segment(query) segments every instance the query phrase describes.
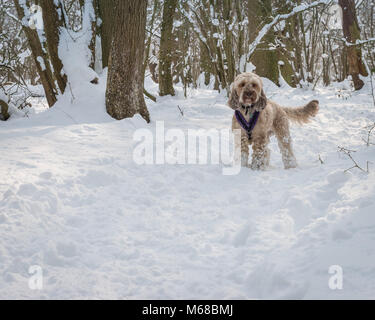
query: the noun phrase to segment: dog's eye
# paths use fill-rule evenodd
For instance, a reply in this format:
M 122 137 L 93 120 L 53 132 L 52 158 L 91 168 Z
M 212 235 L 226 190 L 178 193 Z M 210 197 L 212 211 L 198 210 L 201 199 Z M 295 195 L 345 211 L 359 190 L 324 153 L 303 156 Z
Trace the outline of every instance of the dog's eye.
M 240 86 L 241 87 L 243 88 L 245 85 L 245 83 L 241 83 Z

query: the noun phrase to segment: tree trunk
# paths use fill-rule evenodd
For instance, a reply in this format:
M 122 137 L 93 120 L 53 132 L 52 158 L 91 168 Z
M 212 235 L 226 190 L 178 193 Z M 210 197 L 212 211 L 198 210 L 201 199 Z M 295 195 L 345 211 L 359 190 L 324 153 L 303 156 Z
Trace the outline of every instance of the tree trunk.
M 112 40 L 114 29 L 114 23 L 115 13 L 114 6 L 112 2 L 107 0 L 97 0 L 98 9 L 99 15 L 102 21 L 100 28 L 101 39 L 102 55 L 102 64 L 103 68 L 108 67 L 109 57 L 111 48 Z
M 145 103 L 143 92 L 143 64 L 145 45 L 145 34 L 147 10 L 147 0 L 115 0 L 111 2 L 115 12 L 113 24 L 115 25 L 113 42 L 111 48 L 109 62 L 109 70 L 106 95 L 106 104 L 107 112 L 114 118 L 119 120 L 132 117 L 138 113 L 148 122 L 151 120 Z
M 23 23 L 22 28 L 28 40 L 29 45 L 37 71 L 40 77 L 40 80 L 43 86 L 49 107 L 51 107 L 55 104 L 57 100 L 56 98 L 57 92 L 54 81 L 48 58 L 42 47 L 38 34 L 36 30 L 26 26 Z M 23 7 L 27 4 L 20 5 L 19 0 L 14 0 L 15 7 L 20 20 L 23 21 L 25 17 L 25 11 L 27 8 Z
M 41 0 L 40 3 L 43 13 L 44 30 L 47 42 L 48 53 L 53 69 L 53 73 L 56 80 L 61 93 L 64 93 L 67 83 L 67 76 L 63 70 L 63 64 L 59 56 L 58 50 L 59 46 L 60 38 L 60 28 L 63 28 L 65 25 L 65 21 L 63 12 L 62 2 L 55 0 Z
M 175 92 L 173 86 L 172 72 L 171 68 L 172 64 L 173 38 L 172 40 L 173 21 L 177 4 L 177 0 L 165 0 L 163 10 L 163 18 L 161 28 L 160 50 L 159 55 L 159 92 L 160 96 L 170 95 L 174 96 Z
M 91 13 L 92 10 L 93 15 L 90 16 L 91 30 L 91 35 L 90 42 L 88 46 L 89 49 L 91 53 L 90 62 L 89 67 L 95 71 L 96 57 L 96 40 L 98 28 L 97 27 L 98 5 L 98 0 L 90 0 L 86 1 L 82 0 L 79 0 L 82 13 L 82 19 L 83 19 L 85 15 Z
M 244 71 L 243 69 L 244 65 L 241 65 L 242 59 L 245 54 L 246 50 L 245 48 L 246 38 L 246 27 L 243 23 L 246 17 L 246 14 L 243 14 L 242 6 L 241 2 L 243 1 L 241 0 L 235 0 L 235 6 L 238 20 L 238 28 L 239 28 L 237 40 L 237 48 L 238 46 L 236 61 L 236 74 L 240 73 Z
M 10 116 L 8 112 L 8 105 L 5 101 L 1 100 L 0 101 L 0 120 L 4 121 L 8 120 Z
M 355 44 L 357 40 L 360 40 L 360 30 L 356 14 L 355 4 L 355 0 L 339 0 L 339 5 L 341 6 L 343 13 L 343 31 L 346 41 L 349 43 Z M 359 75 L 368 76 L 365 66 L 362 60 L 362 56 L 361 47 L 353 45 L 354 46 L 346 46 L 347 56 L 347 62 L 349 73 L 352 77 L 353 82 L 355 90 L 360 90 L 364 86 L 364 82 L 360 79 Z
M 235 76 L 235 60 L 233 50 L 234 44 L 233 42 L 232 31 L 229 27 L 232 25 L 234 13 L 232 10 L 232 0 L 224 0 L 223 5 L 223 14 L 225 21 L 225 37 L 223 45 L 226 57 L 227 66 L 227 70 L 226 75 L 227 85 L 233 83 Z
M 252 56 L 251 61 L 256 66 L 256 73 L 260 76 L 265 77 L 279 85 L 278 55 L 276 50 L 270 50 L 268 45 L 274 42 L 274 34 L 272 30 L 263 38 L 263 43 L 259 44 L 257 48 Z M 272 5 L 271 0 L 260 1 L 258 0 L 248 0 L 248 10 L 249 28 L 250 42 L 254 41 L 262 26 L 272 14 Z
M 146 73 L 147 67 L 150 63 L 150 54 L 152 39 L 153 35 L 154 25 L 155 20 L 158 9 L 159 4 L 159 0 L 154 0 L 154 3 L 152 11 L 152 15 L 151 20 L 149 24 L 149 34 L 146 43 L 145 57 L 144 58 L 143 72 L 144 76 Z

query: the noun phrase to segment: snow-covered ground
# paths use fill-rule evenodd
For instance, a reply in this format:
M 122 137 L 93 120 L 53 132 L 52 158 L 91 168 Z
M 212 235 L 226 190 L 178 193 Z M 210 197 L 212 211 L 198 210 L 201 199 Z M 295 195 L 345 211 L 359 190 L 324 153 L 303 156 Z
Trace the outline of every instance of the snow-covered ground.
M 181 87 L 177 89 L 178 97 L 159 98 L 157 103 L 148 102 L 153 122 L 148 126 L 138 117 L 122 121 L 114 121 L 106 114 L 104 104 L 105 80 L 98 86 L 88 84 L 66 93 L 53 109 L 0 124 L 0 298 L 63 299 L 95 298 L 104 299 L 316 299 L 375 298 L 375 145 L 367 147 L 363 140 L 367 134 L 364 128 L 375 120 L 375 111 L 368 87 L 354 94 L 343 84 L 314 91 L 288 88 L 279 89 L 266 81 L 267 95 L 285 105 L 301 105 L 312 99 L 320 100 L 321 112 L 313 122 L 303 127 L 293 124 L 292 133 L 299 169 L 283 170 L 278 145 L 272 140 L 271 168 L 263 173 L 244 168 L 239 175 L 227 176 L 222 174 L 223 165 L 159 165 L 139 166 L 133 162 L 134 133 L 139 128 L 155 129 L 155 121 L 164 120 L 166 129 L 221 129 L 230 127 L 233 112 L 227 107 L 225 95 L 206 89 L 190 90 L 188 99 L 184 99 Z M 29 289 L 29 267 L 36 265 L 43 269 L 43 289 L 35 291 Z M 343 271 L 343 290 L 329 289 L 329 267 L 339 265 Z M 349 158 L 338 152 L 338 146 L 354 150 L 353 157 L 363 167 L 371 160 L 369 175 L 355 169 L 344 173 L 353 164 Z M 156 92 L 156 87 L 149 84 L 149 90 Z

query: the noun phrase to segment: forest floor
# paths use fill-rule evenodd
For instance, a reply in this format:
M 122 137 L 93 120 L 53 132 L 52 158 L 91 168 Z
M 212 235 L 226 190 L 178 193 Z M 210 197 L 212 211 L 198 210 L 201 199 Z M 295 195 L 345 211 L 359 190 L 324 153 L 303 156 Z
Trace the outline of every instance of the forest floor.
M 239 299 L 320 299 L 375 298 L 375 145 L 366 146 L 367 126 L 375 121 L 375 110 L 368 86 L 360 92 L 352 92 L 345 83 L 314 90 L 278 88 L 266 82 L 266 95 L 282 104 L 293 106 L 302 105 L 312 99 L 320 100 L 321 112 L 310 124 L 304 126 L 292 125 L 292 135 L 299 168 L 284 171 L 276 141 L 272 140 L 271 167 L 262 173 L 243 168 L 239 175 L 223 175 L 223 165 L 137 165 L 133 160 L 133 151 L 137 143 L 132 137 L 136 129 L 149 129 L 154 132 L 157 121 L 165 121 L 165 129 L 224 129 L 230 127 L 233 111 L 226 107 L 226 95 L 207 89 L 189 90 L 187 100 L 183 96 L 182 88 L 177 88 L 177 97 L 160 98 L 157 103 L 148 102 L 153 122 L 148 126 L 139 117 L 115 122 L 106 114 L 104 104 L 105 80 L 98 86 L 89 84 L 66 94 L 53 109 L 12 119 L 0 126 L 0 299 Z M 29 289 L 29 268 L 36 265 L 43 269 L 43 289 L 34 291 Z M 339 265 L 343 271 L 343 290 L 331 290 L 329 267 Z M 343 172 L 353 166 L 351 159 L 337 150 L 339 146 L 355 151 L 352 156 L 364 169 L 369 160 L 370 174 L 356 168 Z M 149 86 L 149 91 L 156 92 L 155 86 Z

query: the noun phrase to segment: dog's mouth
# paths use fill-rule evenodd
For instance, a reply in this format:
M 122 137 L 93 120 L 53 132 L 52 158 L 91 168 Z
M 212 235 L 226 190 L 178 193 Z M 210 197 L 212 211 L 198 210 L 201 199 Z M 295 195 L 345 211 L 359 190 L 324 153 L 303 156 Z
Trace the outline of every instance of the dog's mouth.
M 255 98 L 249 98 L 247 99 L 242 99 L 241 105 L 247 107 L 253 107 L 253 106 L 257 101 L 257 99 Z
M 242 105 L 246 107 L 253 107 L 253 106 L 255 102 L 256 101 L 251 100 L 247 100 L 243 102 Z
M 252 91 L 253 92 L 244 92 L 242 95 L 242 102 L 241 102 L 245 107 L 249 107 L 256 103 L 257 101 L 257 96 L 256 92 Z

